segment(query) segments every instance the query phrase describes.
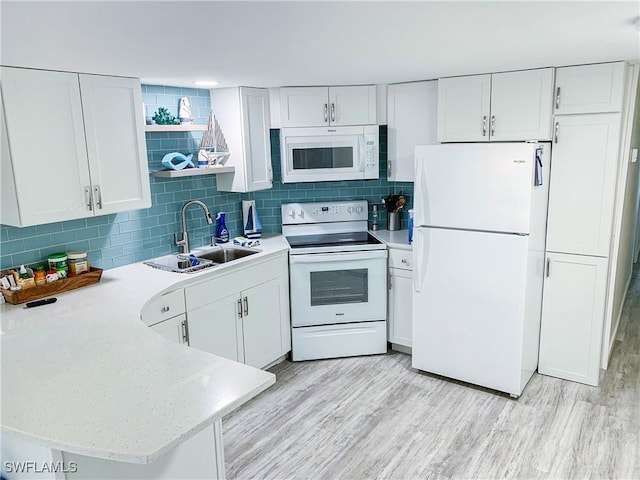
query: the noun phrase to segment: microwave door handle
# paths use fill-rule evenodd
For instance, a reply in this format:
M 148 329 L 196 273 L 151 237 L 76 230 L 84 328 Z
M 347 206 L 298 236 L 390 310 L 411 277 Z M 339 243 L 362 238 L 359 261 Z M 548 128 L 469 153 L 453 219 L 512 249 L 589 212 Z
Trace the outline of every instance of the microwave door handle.
M 365 142 L 365 138 L 364 136 L 360 136 L 358 141 L 359 145 L 359 172 L 364 173 L 365 169 L 365 159 L 366 155 Z

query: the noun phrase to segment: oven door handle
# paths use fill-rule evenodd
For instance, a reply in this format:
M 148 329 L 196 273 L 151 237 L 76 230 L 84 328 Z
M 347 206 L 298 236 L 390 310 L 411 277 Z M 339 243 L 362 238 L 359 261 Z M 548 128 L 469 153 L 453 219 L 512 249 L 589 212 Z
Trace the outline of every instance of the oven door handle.
M 339 262 L 352 261 L 358 261 L 381 258 L 387 258 L 387 250 L 378 250 L 359 252 L 341 252 L 318 254 L 312 254 L 290 255 L 290 264 L 303 263 Z

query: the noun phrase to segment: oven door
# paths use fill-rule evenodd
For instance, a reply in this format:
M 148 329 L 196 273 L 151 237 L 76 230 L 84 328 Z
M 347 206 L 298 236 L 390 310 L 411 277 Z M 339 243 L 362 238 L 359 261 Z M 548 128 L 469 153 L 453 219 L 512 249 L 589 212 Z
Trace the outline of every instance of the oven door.
M 385 320 L 387 291 L 386 260 L 387 250 L 319 254 L 290 255 L 291 318 L 293 327 Z
M 364 138 L 362 127 L 286 129 L 281 129 L 282 183 L 351 180 L 364 179 L 364 162 L 363 158 Z

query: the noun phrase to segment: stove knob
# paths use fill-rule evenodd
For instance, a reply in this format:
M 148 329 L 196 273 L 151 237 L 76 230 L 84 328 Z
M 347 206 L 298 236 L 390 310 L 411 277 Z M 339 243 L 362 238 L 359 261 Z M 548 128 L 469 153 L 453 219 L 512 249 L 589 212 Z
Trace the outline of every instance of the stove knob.
M 348 207 L 347 211 L 348 211 L 349 214 L 352 214 L 354 209 L 352 208 L 354 207 Z
M 356 212 L 358 213 L 362 213 L 363 209 L 361 206 L 359 206 L 356 208 Z
M 287 212 L 290 217 L 295 217 L 295 214 L 293 210 L 291 209 L 289 210 L 287 211 L 289 212 Z
M 302 218 L 304 218 L 304 212 L 302 209 L 298 211 L 298 215 Z

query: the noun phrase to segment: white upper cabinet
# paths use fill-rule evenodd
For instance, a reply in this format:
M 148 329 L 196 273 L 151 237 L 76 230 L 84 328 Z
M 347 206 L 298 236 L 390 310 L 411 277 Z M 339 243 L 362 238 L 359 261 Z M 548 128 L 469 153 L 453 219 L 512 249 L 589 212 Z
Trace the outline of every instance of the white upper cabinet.
M 607 257 L 609 254 L 617 172 L 617 159 L 620 125 L 620 114 L 587 114 L 556 117 L 556 139 L 553 145 L 553 153 L 550 184 L 546 250 L 552 252 L 566 253 Z
M 387 177 L 389 181 L 395 181 L 414 182 L 414 167 L 415 145 L 437 144 L 437 81 L 431 81 L 389 85 L 388 90 L 388 132 Z
M 374 84 L 366 86 L 314 87 L 285 87 L 280 89 L 280 101 L 281 127 L 287 127 L 341 126 L 376 124 L 376 89 Z
M 556 90 L 554 100 L 555 114 L 604 113 L 609 112 L 621 112 L 623 100 L 625 62 L 610 63 L 557 68 L 556 83 Z
M 72 73 L 2 67 L 3 130 L 2 141 L 2 194 L 1 223 L 14 226 L 27 226 L 74 219 L 151 206 L 147 164 L 146 147 L 142 130 L 143 122 L 139 79 L 83 75 Z
M 269 102 L 267 89 L 243 87 L 211 89 L 212 108 L 224 134 L 231 154 L 224 166 L 232 166 L 236 169 L 234 173 L 217 174 L 217 187 L 218 191 L 248 192 L 272 188 L 273 175 L 269 131 Z
M 492 74 L 491 95 L 490 140 L 495 141 L 540 140 L 550 140 L 552 132 L 552 103 L 554 72 L 552 68 L 534 70 Z
M 141 127 L 144 123 L 140 106 L 142 102 L 140 83 L 138 79 L 99 76 L 82 74 L 79 76 L 85 127 L 86 143 L 95 204 L 96 214 L 107 214 L 150 207 L 150 190 L 148 178 L 148 164 L 144 131 Z
M 490 111 L 491 75 L 477 75 L 475 76 L 444 78 L 438 80 L 438 142 L 488 141 L 488 126 Z
M 531 140 L 551 140 L 551 107 L 552 103 L 554 68 L 532 70 L 463 77 L 442 78 L 438 80 L 438 141 L 443 142 L 518 141 Z

